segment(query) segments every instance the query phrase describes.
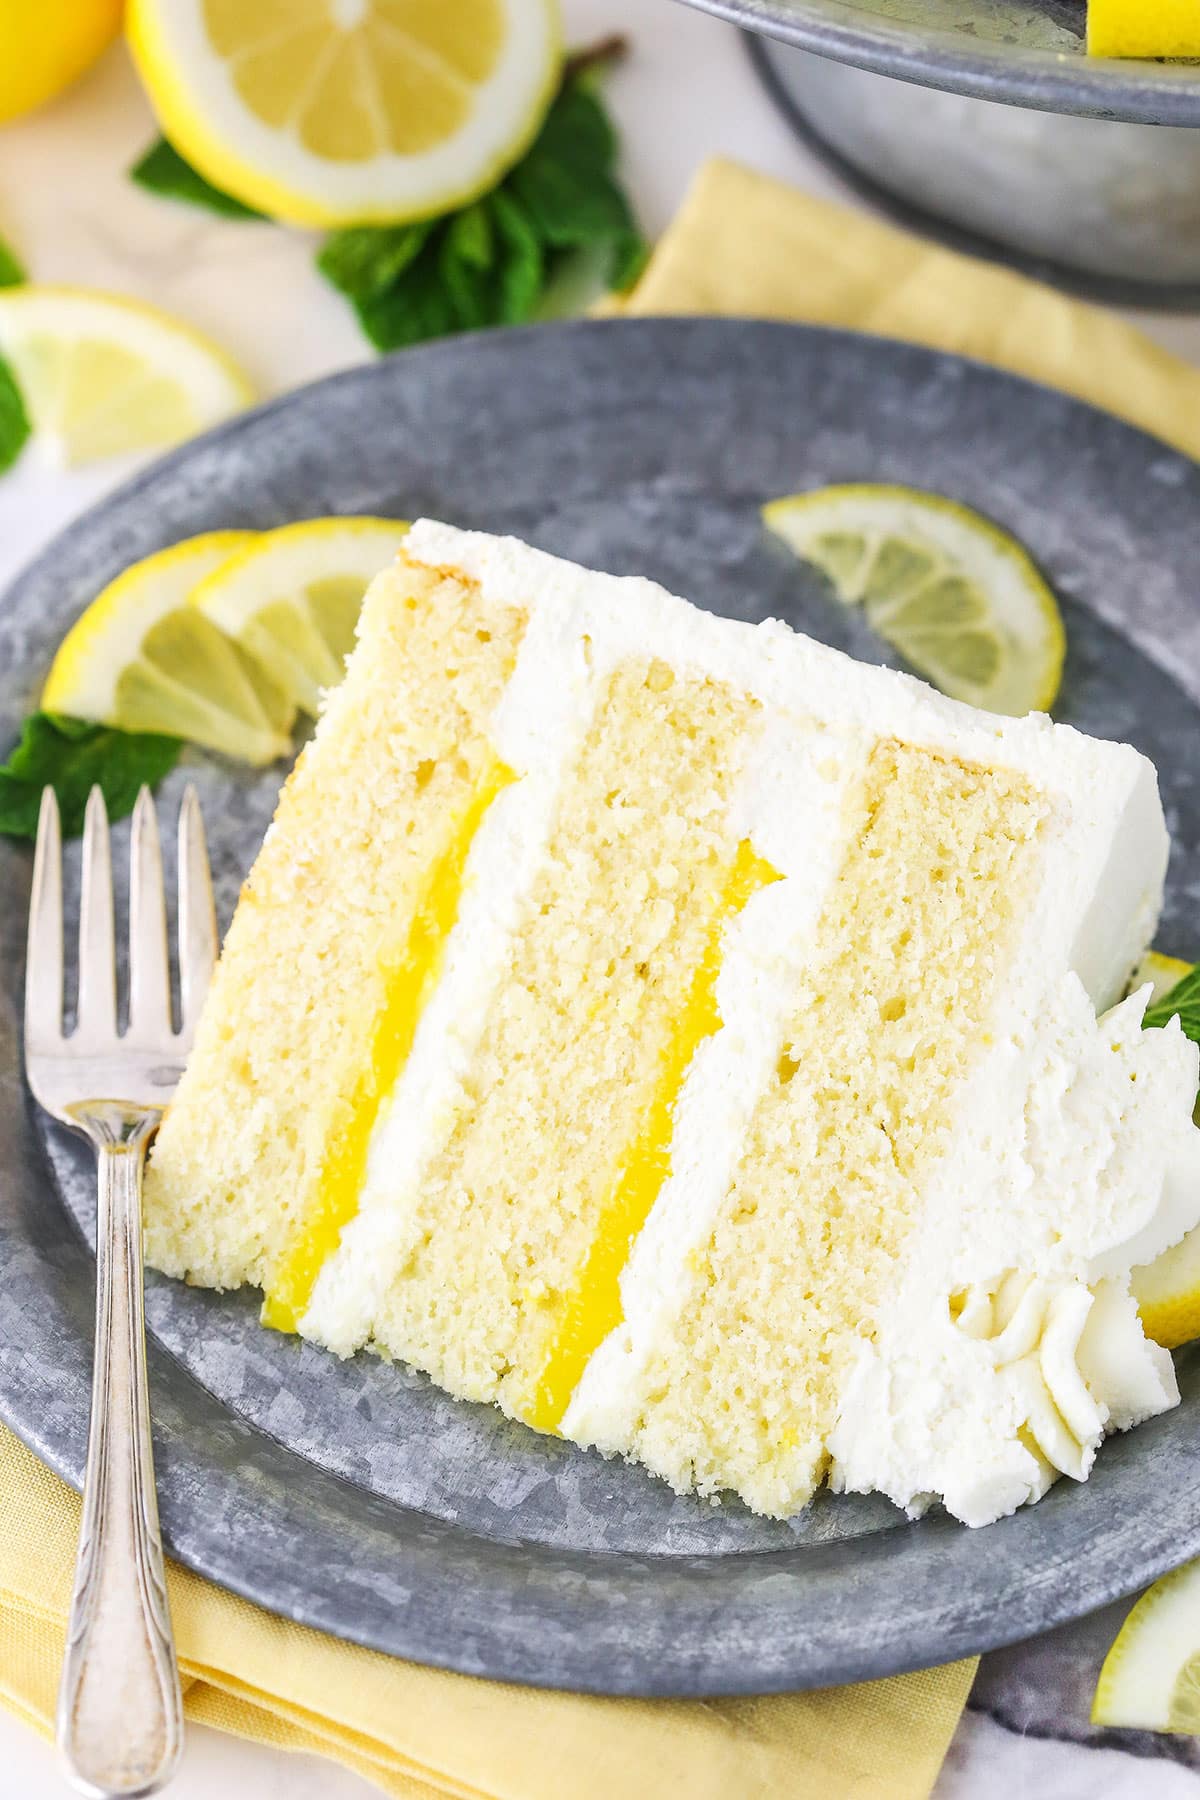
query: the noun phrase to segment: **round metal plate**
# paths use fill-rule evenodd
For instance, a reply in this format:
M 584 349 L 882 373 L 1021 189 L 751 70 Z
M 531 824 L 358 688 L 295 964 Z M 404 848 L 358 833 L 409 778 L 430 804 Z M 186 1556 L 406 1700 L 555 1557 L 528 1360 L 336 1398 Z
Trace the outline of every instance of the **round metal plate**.
M 1100 734 L 1133 740 L 1159 763 L 1175 845 L 1162 947 L 1194 955 L 1200 932 L 1200 793 L 1195 778 L 1200 688 L 1200 470 L 1159 443 L 1077 402 L 959 359 L 859 336 L 762 323 L 689 319 L 556 325 L 445 342 L 335 377 L 238 419 L 162 461 L 66 531 L 0 602 L 0 731 L 14 732 L 66 627 L 101 586 L 132 559 L 193 533 L 223 526 L 265 526 L 325 512 L 431 515 L 520 536 L 599 568 L 649 574 L 711 609 L 754 620 L 773 614 L 867 655 L 879 650 L 758 522 L 763 499 L 830 481 L 860 478 L 923 484 L 982 508 L 1026 541 L 1062 596 L 1071 645 L 1060 716 Z M 1183 1407 L 1106 1446 L 1087 1485 L 1060 1484 L 1039 1506 L 977 1533 L 936 1514 L 912 1525 L 883 1500 L 821 1497 L 788 1524 L 675 1495 L 643 1472 L 523 1430 L 490 1409 L 454 1403 L 417 1375 L 364 1356 L 345 1363 L 258 1327 L 253 1297 L 204 1293 L 151 1276 L 147 1293 L 163 1525 L 176 1557 L 269 1609 L 401 1656 L 504 1679 L 612 1693 L 722 1693 L 830 1684 L 945 1660 L 1039 1631 L 1129 1591 L 1200 1549 L 1200 1358 L 1180 1356 Z M 29 850 L 3 842 L 0 868 L 0 1412 L 41 1456 L 76 1485 L 83 1467 L 90 1353 L 92 1174 L 87 1154 L 35 1114 L 20 1082 L 18 1020 Z M 192 751 L 165 787 L 169 802 L 194 778 L 209 824 L 223 921 L 271 812 L 282 769 L 255 774 Z

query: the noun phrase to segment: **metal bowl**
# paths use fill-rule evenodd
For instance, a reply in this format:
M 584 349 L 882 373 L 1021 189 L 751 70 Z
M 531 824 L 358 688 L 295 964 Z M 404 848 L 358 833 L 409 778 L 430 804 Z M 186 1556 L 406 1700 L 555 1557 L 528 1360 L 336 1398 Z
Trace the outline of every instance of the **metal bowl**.
M 995 255 L 1108 302 L 1194 309 L 1200 306 L 1200 92 L 1200 63 L 1088 59 L 1083 46 L 1084 0 L 689 0 L 755 34 L 759 70 L 797 129 L 866 194 L 907 221 L 978 253 Z
M 1088 59 L 1083 43 L 1085 0 L 687 0 L 691 4 L 749 29 L 874 73 L 982 99 L 1057 112 L 1152 125 L 1200 126 L 1200 64 Z

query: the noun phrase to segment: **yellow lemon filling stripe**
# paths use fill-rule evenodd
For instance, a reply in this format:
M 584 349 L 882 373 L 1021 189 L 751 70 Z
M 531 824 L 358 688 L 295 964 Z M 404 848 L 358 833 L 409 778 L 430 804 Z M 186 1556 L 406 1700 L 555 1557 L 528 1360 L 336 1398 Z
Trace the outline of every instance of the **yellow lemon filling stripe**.
M 386 999 L 375 1022 L 369 1056 L 347 1107 L 346 1121 L 328 1146 L 318 1190 L 305 1222 L 274 1274 L 262 1307 L 262 1323 L 292 1333 L 309 1306 L 320 1270 L 338 1245 L 343 1230 L 356 1213 L 364 1181 L 369 1143 L 382 1103 L 392 1091 L 408 1057 L 422 1013 L 440 975 L 447 940 L 455 924 L 464 888 L 465 866 L 478 828 L 495 797 L 517 777 L 494 756 L 482 773 L 448 843 L 427 873 L 404 947 L 386 982 Z
M 781 877 L 744 839 L 739 846 L 709 926 L 705 947 L 684 1008 L 665 1051 L 654 1096 L 601 1212 L 600 1224 L 573 1291 L 567 1301 L 531 1403 L 524 1415 L 527 1423 L 547 1433 L 558 1428 L 590 1356 L 622 1318 L 620 1278 L 633 1245 L 670 1173 L 675 1106 L 689 1067 L 700 1044 L 720 1029 L 722 1022 L 716 999 L 723 932 L 728 921 L 741 911 L 755 892 Z

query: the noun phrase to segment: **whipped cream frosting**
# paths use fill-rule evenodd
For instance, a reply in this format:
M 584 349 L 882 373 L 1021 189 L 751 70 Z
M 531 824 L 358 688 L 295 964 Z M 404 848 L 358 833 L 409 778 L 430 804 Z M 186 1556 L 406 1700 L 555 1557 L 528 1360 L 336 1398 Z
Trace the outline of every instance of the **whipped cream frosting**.
M 783 1048 L 791 980 L 840 859 L 844 789 L 883 736 L 1027 774 L 1053 801 L 1040 882 L 992 1024 L 991 1046 L 964 1075 L 951 1142 L 938 1164 L 894 1289 L 852 1360 L 829 1446 L 835 1487 L 883 1491 L 914 1513 L 940 1497 L 962 1520 L 979 1525 L 1041 1494 L 1058 1473 L 1085 1477 L 1101 1438 L 1177 1401 L 1171 1357 L 1143 1338 L 1128 1275 L 1200 1221 L 1200 1135 L 1190 1123 L 1199 1055 L 1178 1029 L 1142 1032 L 1143 994 L 1096 1018 L 1117 999 L 1156 922 L 1168 846 L 1152 767 L 1130 747 L 1096 742 L 1042 717 L 1005 720 L 953 703 L 905 675 L 861 665 L 772 621 L 751 627 L 698 611 L 646 581 L 593 574 L 513 542 L 420 521 L 405 542 L 410 558 L 476 578 L 486 603 L 528 608 L 530 621 L 491 731 L 496 751 L 522 778 L 497 798 L 476 839 L 441 981 L 372 1141 L 360 1209 L 319 1278 L 303 1331 L 345 1354 L 367 1339 L 425 1167 L 451 1131 L 462 1083 L 553 825 L 563 771 L 590 724 L 605 679 L 624 660 L 650 657 L 745 688 L 764 704 L 764 727 L 741 772 L 734 803 L 740 830 L 784 877 L 755 895 L 726 931 L 716 998 L 723 1024 L 697 1051 L 678 1102 L 671 1170 L 622 1278 L 623 1321 L 591 1358 L 564 1422 L 565 1435 L 612 1450 L 628 1445 L 647 1361 L 679 1310 L 688 1256 L 709 1237 L 748 1118 Z

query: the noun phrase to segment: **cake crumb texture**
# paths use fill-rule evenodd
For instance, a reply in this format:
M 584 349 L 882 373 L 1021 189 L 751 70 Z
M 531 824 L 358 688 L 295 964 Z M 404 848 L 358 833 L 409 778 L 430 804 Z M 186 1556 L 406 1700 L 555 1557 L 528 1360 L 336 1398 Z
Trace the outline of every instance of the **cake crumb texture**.
M 509 969 L 481 1041 L 458 1126 L 423 1177 L 397 1270 L 373 1330 L 377 1346 L 428 1371 L 455 1394 L 497 1401 L 515 1416 L 527 1416 L 560 1319 L 604 1212 L 614 1177 L 650 1103 L 675 1020 L 684 1004 L 736 849 L 727 806 L 756 704 L 715 682 L 687 680 L 659 662 L 615 670 L 561 797 L 557 822 L 526 923 L 512 942 Z
M 630 1449 L 679 1489 L 735 1487 L 757 1511 L 786 1517 L 806 1502 L 823 1475 L 840 1386 L 855 1339 L 870 1324 L 918 1216 L 923 1179 L 947 1139 L 952 1097 L 985 1024 L 1022 894 L 1028 889 L 1047 803 L 1020 777 L 1000 769 L 973 767 L 895 742 L 879 743 L 853 803 L 860 816 L 823 916 L 778 1069 L 752 1120 L 741 1161 L 714 1233 L 695 1261 L 675 1330 L 646 1373 L 646 1398 Z
M 239 899 L 184 1076 L 152 1150 L 145 1186 L 146 1254 L 153 1266 L 202 1285 L 228 1289 L 248 1282 L 264 1287 L 318 1200 L 328 1148 L 342 1132 L 386 997 L 387 972 L 407 938 L 424 874 L 443 849 L 490 758 L 487 724 L 511 672 L 525 620 L 517 609 L 484 608 L 476 584 L 401 558 L 369 591 L 346 681 L 332 694 L 319 727 L 283 789 L 275 818 Z

